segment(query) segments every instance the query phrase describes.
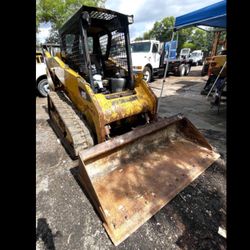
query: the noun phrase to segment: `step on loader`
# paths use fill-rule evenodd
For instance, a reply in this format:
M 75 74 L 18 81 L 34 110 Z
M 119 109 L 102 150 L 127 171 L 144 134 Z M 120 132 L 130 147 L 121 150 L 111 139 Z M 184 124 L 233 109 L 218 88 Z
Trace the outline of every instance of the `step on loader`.
M 50 92 L 48 96 L 48 108 L 51 125 L 72 158 L 79 160 L 79 180 L 99 215 L 108 234 L 114 244 L 118 245 L 150 218 L 196 178 L 219 157 L 203 136 L 188 119 L 179 114 L 166 118 L 161 118 L 157 113 L 157 98 L 143 78 L 142 74 L 133 75 L 132 67 L 129 32 L 128 26 L 133 22 L 133 17 L 106 9 L 83 6 L 79 11 L 68 20 L 60 30 L 61 46 L 61 52 L 53 57 L 44 46 Z

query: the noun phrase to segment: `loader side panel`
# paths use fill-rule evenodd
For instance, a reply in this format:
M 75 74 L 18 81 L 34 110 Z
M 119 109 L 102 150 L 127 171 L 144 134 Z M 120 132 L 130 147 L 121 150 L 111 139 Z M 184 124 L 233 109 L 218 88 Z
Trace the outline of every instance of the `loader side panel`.
M 90 86 L 78 73 L 68 67 L 62 60 L 57 57 L 49 57 L 48 60 L 48 67 L 52 73 L 58 78 L 63 87 L 63 89 L 72 102 L 76 107 L 79 111 L 83 113 L 92 129 L 92 130 L 96 135 L 99 143 L 105 140 L 105 127 L 104 129 L 105 124 L 102 111 L 96 99 L 95 95 Z

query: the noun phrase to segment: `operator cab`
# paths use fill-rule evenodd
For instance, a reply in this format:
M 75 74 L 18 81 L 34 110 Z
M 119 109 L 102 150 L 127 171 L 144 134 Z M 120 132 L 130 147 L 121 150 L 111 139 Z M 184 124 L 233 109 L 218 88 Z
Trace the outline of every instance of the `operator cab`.
M 134 84 L 132 72 L 132 66 L 130 50 L 129 34 L 128 25 L 132 23 L 133 17 L 125 15 L 112 11 L 99 8 L 89 7 L 83 6 L 73 17 L 66 22 L 59 32 L 60 32 L 62 52 L 66 55 L 63 59 L 65 63 L 83 77 L 91 86 L 95 93 L 102 93 L 106 94 L 118 92 L 126 90 L 134 90 Z

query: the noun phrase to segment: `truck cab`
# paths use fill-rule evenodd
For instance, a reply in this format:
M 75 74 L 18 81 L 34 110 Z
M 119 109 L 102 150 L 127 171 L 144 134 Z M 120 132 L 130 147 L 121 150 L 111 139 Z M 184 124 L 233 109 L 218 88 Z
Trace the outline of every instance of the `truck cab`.
M 133 71 L 136 75 L 139 72 L 143 72 L 144 79 L 147 83 L 151 82 L 153 75 L 159 75 L 163 76 L 166 65 L 167 60 L 166 59 L 169 51 L 165 48 L 165 45 L 170 42 L 161 42 L 157 40 L 143 40 L 131 42 L 131 51 L 132 59 Z M 181 57 L 178 59 L 176 59 L 176 56 L 171 55 L 171 54 L 176 48 L 171 50 L 170 55 L 168 67 L 168 74 L 170 72 L 177 76 L 181 76 L 188 75 L 190 71 L 191 66 L 189 58 L 190 49 L 186 48 L 181 50 Z
M 180 53 L 179 58 L 182 59 L 188 59 L 190 55 L 191 49 L 189 48 L 182 48 L 180 51 Z
M 131 42 L 131 52 L 132 57 L 133 71 L 134 73 L 143 72 L 144 74 L 144 78 L 146 82 L 150 82 L 152 78 L 153 72 L 159 68 L 160 67 L 161 55 L 163 44 L 156 40 L 143 40 L 141 41 L 137 41 Z

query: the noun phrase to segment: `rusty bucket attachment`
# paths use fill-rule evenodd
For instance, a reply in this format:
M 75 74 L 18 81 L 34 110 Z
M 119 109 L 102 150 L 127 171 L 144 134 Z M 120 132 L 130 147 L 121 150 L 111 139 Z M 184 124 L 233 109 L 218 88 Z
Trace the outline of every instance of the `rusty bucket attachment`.
M 103 224 L 108 234 L 115 245 L 119 244 L 135 231 L 173 198 L 196 178 L 217 159 L 219 158 L 219 154 L 215 153 L 202 135 L 187 118 L 177 115 L 172 117 L 163 119 L 141 128 L 138 128 L 132 131 L 103 143 L 99 144 L 94 147 L 80 152 L 79 179 L 103 221 Z

